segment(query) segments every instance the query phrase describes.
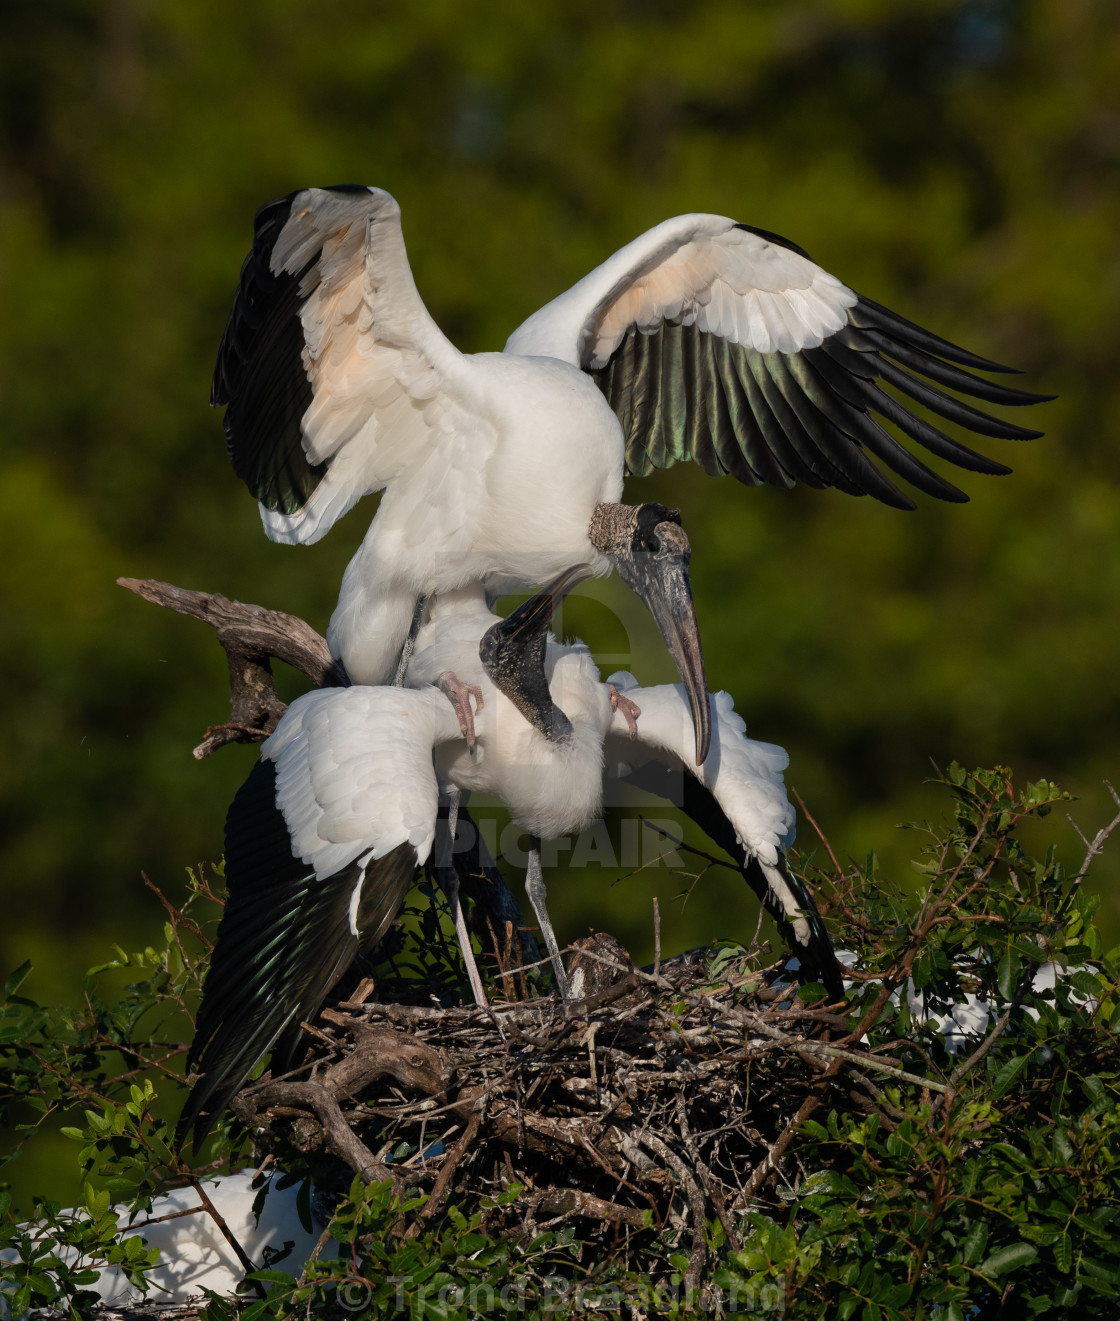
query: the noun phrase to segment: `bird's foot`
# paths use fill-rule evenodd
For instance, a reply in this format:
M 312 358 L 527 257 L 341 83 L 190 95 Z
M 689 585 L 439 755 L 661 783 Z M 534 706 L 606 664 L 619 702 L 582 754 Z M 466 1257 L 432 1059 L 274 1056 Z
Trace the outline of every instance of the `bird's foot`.
M 465 684 L 451 671 L 445 671 L 438 676 L 437 682 L 440 689 L 447 697 L 455 710 L 461 731 L 466 740 L 469 752 L 474 755 L 476 740 L 473 715 L 484 708 L 483 693 L 479 687 Z M 475 702 L 474 713 L 471 708 L 472 696 Z
M 611 709 L 620 711 L 627 724 L 631 739 L 637 738 L 637 719 L 641 714 L 641 709 L 635 703 L 619 692 L 613 684 L 608 684 Z

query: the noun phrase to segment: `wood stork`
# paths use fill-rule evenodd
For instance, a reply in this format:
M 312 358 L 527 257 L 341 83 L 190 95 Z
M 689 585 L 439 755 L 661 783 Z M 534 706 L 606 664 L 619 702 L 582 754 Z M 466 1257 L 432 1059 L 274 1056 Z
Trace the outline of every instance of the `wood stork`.
M 699 762 L 706 752 L 706 683 L 687 591 L 687 542 L 669 510 L 620 505 L 623 478 L 692 458 L 711 474 L 730 473 L 746 484 L 831 486 L 906 509 L 914 506 L 873 459 L 929 495 L 959 502 L 968 497 L 913 456 L 873 415 L 944 460 L 984 474 L 1010 471 L 941 431 L 881 387 L 881 381 L 968 431 L 1022 440 L 1041 434 L 989 417 L 943 389 L 1009 406 L 1042 400 L 963 370 L 1010 371 L 939 338 L 849 289 L 785 238 L 714 215 L 690 214 L 664 221 L 629 244 L 513 331 L 502 353 L 460 354 L 441 333 L 421 302 L 409 270 L 396 200 L 378 188 L 349 186 L 298 191 L 262 206 L 218 356 L 211 403 L 227 405 L 223 425 L 234 468 L 257 498 L 268 536 L 283 542 L 315 542 L 366 492 L 385 491 L 370 530 L 347 570 L 327 639 L 356 683 L 385 683 L 406 640 L 417 597 L 483 581 L 492 591 L 547 579 L 576 562 L 590 562 L 598 575 L 616 568 L 654 613 L 692 698 Z
M 358 952 L 372 948 L 391 923 L 436 840 L 440 787 L 433 755 L 446 742 L 464 743 L 462 704 L 432 684 L 421 688 L 355 686 L 314 690 L 296 699 L 282 717 L 228 813 L 224 836 L 228 901 L 220 923 L 186 1068 L 201 1073 L 182 1111 L 178 1133 L 181 1142 L 192 1129 L 197 1145 L 259 1060 L 271 1048 L 274 1076 L 292 1069 L 300 1050 L 302 1020 L 313 1014 Z M 588 743 L 569 737 L 581 721 L 533 705 L 552 705 L 541 671 L 547 627 L 559 600 L 590 571 L 584 564 L 566 572 L 492 629 L 501 638 L 473 634 L 473 656 L 486 647 L 488 679 L 510 693 L 537 724 L 552 731 L 561 763 L 569 743 L 578 758 Z M 475 998 L 486 1003 L 449 867 L 442 869 Z M 594 792 L 595 809 L 601 792 L 601 738 L 592 748 Z M 499 792 L 502 784 L 481 778 L 480 787 Z M 500 703 L 490 700 L 491 721 Z M 488 767 L 504 764 L 491 756 Z
M 295 699 L 230 808 L 226 830 L 227 901 L 187 1063 L 201 1072 L 180 1119 L 180 1140 L 193 1128 L 197 1143 L 270 1047 L 274 1075 L 288 1071 L 298 1054 L 301 1021 L 314 1012 L 358 950 L 370 948 L 388 926 L 435 841 L 440 788 L 499 795 L 533 839 L 526 885 L 564 995 L 568 986 L 546 907 L 539 838 L 576 831 L 600 813 L 604 760 L 636 780 L 640 766 L 687 772 L 684 794 L 655 776 L 644 783 L 681 804 L 739 861 L 745 878 L 776 918 L 806 969 L 840 995 L 831 945 L 808 892 L 786 869 L 783 848 L 792 836 L 793 814 L 782 783 L 785 752 L 749 739 L 726 694 L 708 698 L 713 732 L 712 752 L 699 767 L 694 757 L 690 695 L 683 685 L 639 689 L 628 674 L 604 684 L 585 646 L 556 644 L 546 633 L 556 605 L 590 567 L 583 564 L 565 573 L 502 621 L 491 614 L 476 591 L 437 599 L 418 637 L 407 688 L 360 686 L 316 690 Z M 464 960 L 474 969 L 469 938 L 445 867 Z M 486 1002 L 475 972 L 475 998 Z
M 728 693 L 706 695 L 712 736 L 710 753 L 698 765 L 692 733 L 691 698 L 683 685 L 638 686 L 632 674 L 618 673 L 604 683 L 584 643 L 560 644 L 536 625 L 528 642 L 520 636 L 541 608 L 538 596 L 503 621 L 494 617 L 476 590 L 438 598 L 418 636 L 408 682 L 431 686 L 453 673 L 466 691 L 483 695 L 475 751 L 462 741 L 445 742 L 435 752 L 440 777 L 460 790 L 496 794 L 530 834 L 526 888 L 552 960 L 558 986 L 567 995 L 567 980 L 546 906 L 546 889 L 541 863 L 541 838 L 576 833 L 601 813 L 603 769 L 675 802 L 730 854 L 800 960 L 806 980 L 820 979 L 835 998 L 843 995 L 842 982 L 830 940 L 808 891 L 786 866 L 785 849 L 793 838 L 795 817 L 782 781 L 788 755 L 778 746 L 750 739 Z M 472 716 L 465 696 L 464 732 Z
M 503 621 L 492 613 L 477 585 L 433 599 L 406 674 L 411 685 L 441 685 L 456 704 L 465 741 L 445 743 L 436 749 L 435 760 L 441 780 L 457 793 L 482 792 L 502 798 L 514 821 L 531 832 L 525 887 L 546 945 L 561 995 L 569 996 L 567 978 L 547 909 L 545 884 L 540 860 L 541 838 L 575 833 L 599 815 L 603 791 L 603 743 L 616 709 L 632 729 L 636 708 L 612 686 L 603 683 L 586 647 L 559 645 L 546 630 L 558 598 L 555 590 L 538 593 Z M 590 573 L 590 566 L 582 566 L 564 580 L 573 585 L 577 575 Z M 478 711 L 471 711 L 469 694 L 477 695 Z

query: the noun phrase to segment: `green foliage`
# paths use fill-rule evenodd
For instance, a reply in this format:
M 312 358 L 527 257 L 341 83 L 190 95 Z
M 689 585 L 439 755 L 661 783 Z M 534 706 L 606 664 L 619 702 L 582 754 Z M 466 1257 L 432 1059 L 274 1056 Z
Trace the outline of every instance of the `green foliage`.
M 907 1069 L 937 1064 L 948 1090 L 916 1098 L 890 1086 L 871 1115 L 835 1108 L 802 1128 L 812 1147 L 800 1157 L 807 1177 L 788 1193 L 780 1239 L 773 1218 L 754 1218 L 762 1245 L 739 1259 L 757 1272 L 804 1280 L 796 1290 L 839 1317 L 967 1316 L 976 1304 L 984 1315 L 1013 1293 L 1016 1316 L 1111 1315 L 1120 1280 L 1113 1244 L 1120 1226 L 1120 1067 L 1117 951 L 1104 957 L 1091 919 L 1097 904 L 1047 851 L 1041 859 L 1027 855 L 1018 836 L 1024 823 L 1044 816 L 1065 796 L 1044 780 L 1017 795 L 1007 771 L 967 773 L 954 764 L 943 781 L 956 799 L 955 821 L 947 832 L 924 828 L 930 842 L 917 864 L 927 887 L 911 900 L 868 875 L 844 877 L 837 893 L 841 904 L 864 897 L 848 931 L 865 967 L 882 967 L 885 981 L 866 983 L 856 1001 L 858 1022 L 868 1023 L 872 1042 Z M 874 1006 L 909 977 L 931 1011 L 944 1010 L 969 992 L 990 1007 L 990 1026 L 946 1060 L 934 1025 L 916 1020 L 917 996 L 903 996 L 898 1016 L 874 1021 Z M 1035 992 L 1032 981 L 1046 960 L 1057 967 L 1054 989 Z
M 824 1045 L 866 1042 L 883 1061 L 882 1073 L 836 1064 L 835 1082 L 796 1123 L 774 1183 L 730 1217 L 737 1244 L 719 1216 L 704 1225 L 709 1265 L 695 1298 L 684 1291 L 689 1262 L 681 1237 L 686 1211 L 615 1240 L 581 1232 L 582 1220 L 558 1221 L 527 1237 L 507 1231 L 524 1190 L 514 1185 L 425 1217 L 423 1194 L 395 1197 L 389 1184 L 353 1183 L 339 1199 L 329 1229 L 342 1257 L 311 1262 L 301 1274 L 266 1266 L 254 1276 L 269 1298 L 243 1303 L 242 1317 L 326 1315 L 465 1317 L 470 1314 L 542 1316 L 634 1305 L 683 1318 L 702 1305 L 733 1315 L 838 1316 L 899 1321 L 991 1315 L 1113 1317 L 1120 1279 L 1114 1247 L 1120 1228 L 1120 966 L 1116 952 L 1104 953 L 1092 920 L 1097 902 L 1046 848 L 1034 857 L 1021 836 L 1065 797 L 1047 781 L 1016 790 L 1006 770 L 966 772 L 954 764 L 940 782 L 954 802 L 947 827 L 922 826 L 921 891 L 894 885 L 875 864 L 819 874 L 829 923 L 857 955 L 857 980 L 846 1005 L 847 1030 Z M 120 1263 L 138 1280 L 152 1259 L 137 1240 L 114 1240 L 110 1199 L 145 1207 L 163 1178 L 185 1177 L 168 1147 L 168 1121 L 155 1115 L 158 1089 L 180 1047 L 174 1038 L 193 1002 L 206 934 L 198 919 L 213 893 L 196 877 L 192 906 L 167 924 L 165 948 L 118 958 L 91 973 L 81 1014 L 43 1009 L 20 993 L 24 969 L 6 987 L 0 1042 L 0 1100 L 35 1113 L 26 1135 L 63 1108 L 79 1119 L 66 1127 L 86 1189 L 77 1213 L 37 1203 L 33 1234 L 4 1200 L 0 1246 L 15 1248 L 20 1262 L 2 1268 L 18 1302 L 83 1304 L 93 1268 Z M 950 1052 L 937 1020 L 968 994 L 988 1008 L 988 1023 Z M 727 942 L 714 950 L 706 975 L 754 989 L 746 951 Z M 274 1154 L 294 1179 L 330 1180 L 329 1162 L 282 1145 Z M 209 1154 L 236 1165 L 245 1155 L 226 1128 Z M 133 978 L 111 1002 L 97 988 L 123 971 Z M 229 1302 L 214 1300 L 206 1313 L 211 1321 L 231 1315 Z M 1054 965 L 1053 987 L 1036 978 L 1043 965 Z M 766 1123 L 762 1095 L 749 1103 Z M 642 1270 L 627 1265 L 638 1243 Z M 118 1077 L 111 1060 L 130 1062 Z
M 65 1211 L 54 1201 L 36 1200 L 32 1224 L 15 1224 L 9 1213 L 10 1194 L 0 1191 L 0 1210 L 5 1218 L 0 1228 L 0 1248 L 13 1249 L 19 1259 L 0 1265 L 4 1300 L 16 1317 L 30 1307 L 67 1307 L 75 1317 L 99 1299 L 90 1287 L 95 1284 L 103 1268 L 116 1267 L 124 1271 L 131 1282 L 143 1287 L 144 1273 L 156 1263 L 158 1250 L 146 1248 L 140 1237 L 120 1238 L 116 1211 L 110 1208 L 109 1190 L 95 1191 L 86 1183 L 83 1208 Z
M 205 964 L 206 941 L 197 920 L 219 912 L 208 878 L 201 872 L 190 877 L 191 899 L 181 912 L 172 908 L 164 928 L 165 946 L 129 954 L 118 947 L 112 960 L 88 971 L 80 1009 L 46 1008 L 20 993 L 32 969 L 26 963 L 6 981 L 0 1021 L 0 1126 L 15 1135 L 16 1145 L 0 1162 L 6 1177 L 28 1141 L 59 1133 L 73 1148 L 66 1164 L 81 1180 L 81 1206 L 63 1211 L 58 1200 L 35 1197 L 32 1208 L 13 1206 L 11 1189 L 3 1185 L 0 1248 L 16 1249 L 18 1261 L 0 1267 L 14 1313 L 25 1307 L 67 1304 L 78 1310 L 97 1299 L 88 1290 L 102 1267 L 119 1266 L 142 1288 L 144 1273 L 158 1258 L 138 1237 L 119 1238 L 117 1220 L 121 1203 L 130 1216 L 148 1209 L 156 1192 L 190 1172 L 171 1148 L 174 1120 L 156 1090 L 179 1075 L 169 1066 L 182 1055 Z M 170 1104 L 177 1107 L 177 1089 L 171 1089 Z

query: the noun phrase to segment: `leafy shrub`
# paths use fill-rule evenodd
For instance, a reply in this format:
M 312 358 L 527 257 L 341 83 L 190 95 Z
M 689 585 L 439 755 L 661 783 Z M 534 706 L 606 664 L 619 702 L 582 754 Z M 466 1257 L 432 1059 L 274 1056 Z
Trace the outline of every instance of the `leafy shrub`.
M 1116 1317 L 1120 1284 L 1120 1067 L 1117 951 L 1104 952 L 1092 923 L 1096 902 L 1080 885 L 1116 821 L 1087 843 L 1085 865 L 1070 876 L 1049 848 L 1037 858 L 1023 844 L 1024 824 L 1043 820 L 1063 795 L 1044 781 L 1017 792 L 1007 772 L 952 769 L 943 780 L 955 808 L 944 828 L 924 827 L 916 890 L 880 873 L 872 856 L 862 868 L 802 859 L 838 941 L 854 953 L 853 986 L 837 1023 L 826 1031 L 815 988 L 805 988 L 789 1008 L 815 1024 L 789 1048 L 748 1067 L 759 1084 L 743 1109 L 768 1153 L 745 1203 L 719 1208 L 707 1201 L 699 1224 L 683 1183 L 668 1183 L 657 1207 L 619 1233 L 563 1213 L 540 1225 L 524 1214 L 532 1189 L 513 1181 L 499 1191 L 465 1174 L 453 1199 L 427 1218 L 424 1189 L 345 1179 L 336 1197 L 329 1235 L 344 1246 L 340 1259 L 311 1261 L 299 1272 L 268 1268 L 251 1277 L 269 1296 L 238 1303 L 245 1318 L 288 1315 L 535 1316 L 618 1311 L 625 1301 L 640 1315 L 740 1314 L 814 1318 Z M 199 875 L 188 908 L 170 912 L 164 948 L 126 956 L 91 972 L 81 1011 L 47 1010 L 20 994 L 26 967 L 8 980 L 0 1029 L 0 1104 L 25 1140 L 62 1114 L 85 1184 L 84 1205 L 70 1214 L 43 1202 L 19 1212 L 4 1201 L 0 1243 L 18 1258 L 3 1267 L 11 1306 L 88 1306 L 94 1269 L 117 1263 L 141 1280 L 153 1254 L 116 1234 L 111 1198 L 143 1209 L 162 1185 L 194 1175 L 169 1144 L 179 1097 L 175 1071 L 203 970 L 215 890 Z M 704 997 L 749 1005 L 770 977 L 763 951 L 723 945 L 710 954 L 700 984 L 665 1003 L 681 1024 Z M 293 1177 L 329 1187 L 341 1166 L 315 1143 L 297 1143 L 277 1130 L 272 1155 Z M 248 1164 L 250 1138 L 231 1120 L 219 1128 L 208 1169 Z M 232 1315 L 233 1301 L 213 1299 L 203 1311 L 211 1320 Z M 122 974 L 133 978 L 113 1000 L 98 989 Z M 703 1237 L 703 1276 L 689 1276 L 697 1235 Z M 969 996 L 971 1032 L 948 1020 Z M 67 1264 L 61 1244 L 81 1255 Z

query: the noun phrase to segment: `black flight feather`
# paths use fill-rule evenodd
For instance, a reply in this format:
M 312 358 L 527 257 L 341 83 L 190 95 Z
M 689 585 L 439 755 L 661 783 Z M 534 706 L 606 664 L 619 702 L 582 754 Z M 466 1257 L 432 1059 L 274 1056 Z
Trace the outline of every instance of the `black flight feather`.
M 876 383 L 882 381 L 965 430 L 1002 439 L 1027 440 L 1042 434 L 989 416 L 956 396 L 960 394 L 1011 407 L 1043 402 L 1051 397 L 1012 389 L 974 375 L 974 371 L 1007 372 L 1013 370 L 973 354 L 861 296 L 847 312 L 847 324 L 815 347 L 796 353 L 762 353 L 689 325 L 666 321 L 647 331 L 630 325 L 606 366 L 590 372 L 624 426 L 627 470 L 637 476 L 690 458 L 710 473 L 727 471 L 746 484 L 833 486 L 852 494 L 868 494 L 898 508 L 915 506 L 871 461 L 870 454 L 924 493 L 946 501 L 963 502 L 968 497 L 921 462 L 873 418 L 877 414 L 911 440 L 961 468 L 994 475 L 1010 472 L 1006 465 L 979 454 L 931 424 Z M 796 245 L 764 230 L 737 226 L 804 255 Z
M 415 875 L 416 852 L 407 842 L 363 869 L 356 860 L 329 878 L 317 879 L 312 868 L 293 854 L 288 828 L 276 802 L 276 771 L 272 761 L 260 760 L 231 804 L 226 825 L 227 904 L 218 930 L 187 1062 L 187 1073 L 197 1068 L 200 1074 L 184 1106 L 176 1134 L 180 1145 L 191 1131 L 197 1146 L 266 1052 L 273 1047 L 273 1073 L 289 1070 L 300 1048 L 300 1022 L 312 1016 L 359 949 L 371 946 L 391 923 Z M 350 925 L 351 902 L 358 882 L 362 884 L 355 934 Z

